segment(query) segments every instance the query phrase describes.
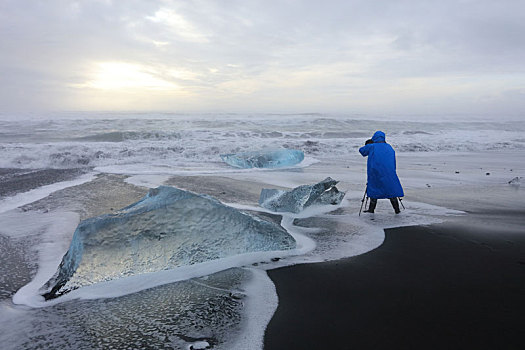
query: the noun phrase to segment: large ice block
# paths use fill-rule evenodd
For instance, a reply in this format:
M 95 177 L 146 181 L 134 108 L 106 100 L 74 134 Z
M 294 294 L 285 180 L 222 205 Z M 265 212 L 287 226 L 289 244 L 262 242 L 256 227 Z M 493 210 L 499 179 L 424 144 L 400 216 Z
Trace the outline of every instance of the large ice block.
M 143 199 L 113 214 L 107 214 L 82 221 L 75 231 L 69 250 L 64 256 L 56 273 L 41 289 L 42 295 L 47 299 L 53 298 L 77 288 L 95 283 L 148 272 L 154 272 L 231 256 L 239 254 L 260 251 L 288 250 L 295 247 L 295 240 L 279 225 L 224 205 L 214 198 L 185 191 L 172 187 L 162 186 L 151 190 Z
M 276 168 L 296 165 L 304 160 L 304 154 L 302 150 L 286 149 L 281 149 L 277 150 L 257 151 L 249 152 L 245 152 L 233 154 L 225 154 L 221 155 L 221 159 L 229 165 L 239 168 Z
M 339 204 L 346 193 L 338 190 L 335 185 L 339 183 L 328 176 L 325 180 L 313 185 L 304 185 L 294 188 L 293 190 L 287 191 L 272 189 L 263 189 L 260 195 L 259 204 L 263 207 L 276 212 L 290 212 L 297 213 L 301 211 L 305 208 L 312 205 Z

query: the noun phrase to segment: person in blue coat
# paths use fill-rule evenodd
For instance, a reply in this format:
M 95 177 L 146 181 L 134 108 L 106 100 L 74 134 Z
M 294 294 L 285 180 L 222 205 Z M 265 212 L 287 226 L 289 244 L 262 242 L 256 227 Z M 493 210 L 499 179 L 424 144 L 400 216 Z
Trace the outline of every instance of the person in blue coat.
M 377 204 L 377 199 L 389 198 L 396 214 L 400 213 L 398 197 L 404 197 L 404 192 L 396 172 L 396 166 L 395 151 L 385 140 L 385 133 L 381 131 L 376 131 L 371 140 L 367 140 L 365 145 L 358 150 L 364 158 L 368 156 L 367 163 L 367 186 L 366 191 L 367 195 L 370 199 L 370 203 L 369 208 L 365 212 L 373 213 Z

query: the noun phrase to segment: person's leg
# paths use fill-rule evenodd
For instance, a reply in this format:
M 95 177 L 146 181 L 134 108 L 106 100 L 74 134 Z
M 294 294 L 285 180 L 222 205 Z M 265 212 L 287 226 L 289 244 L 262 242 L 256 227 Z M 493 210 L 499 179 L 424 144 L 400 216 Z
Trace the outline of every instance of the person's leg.
M 370 203 L 368 209 L 363 212 L 370 213 L 374 213 L 375 208 L 377 204 L 377 199 L 373 198 L 370 198 Z
M 398 199 L 397 197 L 393 197 L 395 198 L 390 198 L 390 203 L 391 201 L 392 206 L 394 209 L 396 214 L 400 213 L 400 211 Z

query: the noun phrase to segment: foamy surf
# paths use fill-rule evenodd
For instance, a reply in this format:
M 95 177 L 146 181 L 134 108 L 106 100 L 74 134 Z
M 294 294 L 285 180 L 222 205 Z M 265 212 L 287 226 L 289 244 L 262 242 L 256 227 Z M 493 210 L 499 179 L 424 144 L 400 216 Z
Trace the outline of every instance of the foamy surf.
M 346 159 L 371 135 L 378 123 L 387 133 L 387 139 L 399 153 L 456 152 L 489 152 L 497 150 L 524 150 L 523 126 L 519 123 L 509 121 L 496 123 L 447 121 L 438 123 L 391 120 L 376 122 L 352 116 L 338 115 L 294 115 L 280 116 L 263 114 L 247 117 L 240 115 L 183 115 L 178 114 L 150 115 L 140 115 L 104 114 L 104 118 L 97 114 L 73 113 L 66 118 L 57 119 L 50 116 L 32 120 L 28 119 L 13 120 L 5 116 L 0 116 L 3 121 L 0 168 L 69 168 L 88 167 L 118 173 L 129 171 L 139 173 L 146 170 L 141 164 L 160 169 L 224 169 L 219 154 L 263 150 L 270 145 L 274 148 L 300 149 L 309 157 L 332 160 Z

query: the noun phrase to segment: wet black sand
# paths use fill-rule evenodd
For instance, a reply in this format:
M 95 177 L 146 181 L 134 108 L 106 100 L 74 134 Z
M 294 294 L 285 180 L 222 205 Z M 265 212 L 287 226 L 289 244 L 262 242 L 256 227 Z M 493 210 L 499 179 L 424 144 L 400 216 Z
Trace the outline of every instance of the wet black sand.
M 85 168 L 73 169 L 16 169 L 0 168 L 0 197 L 9 196 L 13 196 L 18 193 L 28 191 L 43 186 L 62 181 L 72 180 L 85 173 L 89 170 Z
M 282 349 L 525 349 L 525 226 L 499 229 L 498 225 L 488 226 L 473 226 L 471 217 L 458 222 L 420 227 L 416 226 L 386 230 L 385 243 L 377 249 L 363 255 L 328 263 L 299 265 L 277 269 L 268 272 L 276 287 L 280 303 L 266 331 L 264 345 L 267 350 Z M 522 216 L 516 219 L 523 222 L 524 212 L 510 213 Z

